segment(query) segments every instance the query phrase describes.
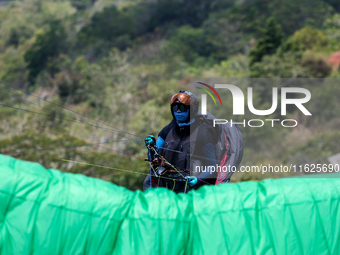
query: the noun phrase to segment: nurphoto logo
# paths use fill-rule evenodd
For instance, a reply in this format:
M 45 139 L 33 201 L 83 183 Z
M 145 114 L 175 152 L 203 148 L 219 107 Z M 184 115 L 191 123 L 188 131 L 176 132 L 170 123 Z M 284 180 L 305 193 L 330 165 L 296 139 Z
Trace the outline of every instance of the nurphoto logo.
M 303 104 L 307 103 L 311 98 L 311 94 L 308 89 L 296 87 L 281 87 L 281 115 L 284 116 L 288 113 L 286 112 L 287 105 L 295 105 L 304 115 L 308 116 L 312 115 Z M 196 82 L 207 87 L 216 95 L 222 107 L 223 107 L 221 98 L 215 89 L 228 89 L 231 93 L 233 100 L 233 115 L 245 115 L 245 96 L 240 88 L 231 84 L 215 84 L 214 87 L 201 82 Z M 270 109 L 260 110 L 255 108 L 253 102 L 253 87 L 247 87 L 247 105 L 250 112 L 255 115 L 260 116 L 264 116 L 272 114 L 277 110 L 278 104 L 278 87 L 272 87 L 272 101 Z M 278 119 L 265 119 L 265 121 L 258 119 L 251 119 L 247 121 L 245 119 L 241 122 L 237 122 L 230 120 L 231 124 L 237 124 L 251 127 L 262 127 L 265 122 L 271 122 L 273 128 L 275 122 L 280 122 L 283 127 L 295 127 L 299 123 L 293 119 L 286 119 L 282 120 Z M 217 105 L 216 101 L 211 92 L 206 89 L 197 87 L 207 93 L 201 94 L 201 111 L 202 115 L 207 115 L 207 94 L 213 99 L 215 106 Z M 229 122 L 227 119 L 215 119 L 213 125 L 214 126 L 220 124 L 225 124 Z M 290 94 L 303 94 L 304 98 L 292 98 L 287 95 Z

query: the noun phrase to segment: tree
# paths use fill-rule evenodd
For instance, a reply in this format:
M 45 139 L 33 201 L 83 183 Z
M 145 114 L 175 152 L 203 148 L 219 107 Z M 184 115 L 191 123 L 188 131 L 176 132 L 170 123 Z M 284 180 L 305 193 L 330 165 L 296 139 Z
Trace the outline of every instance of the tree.
M 306 26 L 299 30 L 295 32 L 291 38 L 292 43 L 299 46 L 305 50 L 310 49 L 316 49 L 321 48 L 327 45 L 328 41 L 327 37 L 323 31 Z
M 82 10 L 86 9 L 91 6 L 97 1 L 95 0 L 72 0 L 70 1 L 72 6 L 73 6 L 78 10 Z
M 244 34 L 241 30 L 241 26 L 242 22 L 239 16 L 233 14 L 233 12 L 228 9 L 226 11 L 225 9 L 218 12 L 211 14 L 208 19 L 203 22 L 202 26 L 204 35 L 206 39 L 206 44 L 209 44 L 210 50 L 211 55 L 218 61 L 223 60 L 238 53 L 244 53 L 249 43 L 250 35 Z
M 340 2 L 337 0 L 323 0 L 335 9 L 334 10 L 338 13 L 340 13 Z
M 190 26 L 186 25 L 179 28 L 176 35 L 172 39 L 169 46 L 171 51 L 182 56 L 186 62 L 191 63 L 195 62 L 199 57 L 209 57 L 212 51 L 211 45 L 207 41 L 204 32 L 202 28 L 194 28 Z
M 276 20 L 279 21 L 283 32 L 286 36 L 293 34 L 296 30 L 308 25 L 319 28 L 321 27 L 325 19 L 332 11 L 329 5 L 323 1 L 317 0 L 298 1 L 294 0 L 275 1 L 269 0 L 243 0 L 233 6 L 233 14 L 242 17 L 242 31 L 248 33 L 254 33 L 258 36 L 260 30 L 265 24 L 267 19 L 274 16 Z M 331 1 L 338 1 L 336 0 L 328 0 Z
M 130 45 L 130 39 L 135 38 L 135 29 L 136 25 L 133 18 L 128 13 L 123 10 L 121 11 L 116 8 L 116 6 L 106 7 L 102 12 L 96 14 L 92 17 L 91 22 L 87 25 L 83 27 L 79 34 L 79 40 L 82 45 L 94 44 L 101 40 L 109 43 L 110 47 L 114 46 L 122 50 L 123 50 Z
M 172 22 L 178 25 L 189 25 L 196 28 L 200 27 L 203 22 L 208 16 L 211 9 L 212 0 L 184 0 L 180 1 L 166 0 L 159 0 L 150 6 L 153 11 L 150 17 L 150 28 L 154 28 Z
M 251 50 L 249 55 L 250 57 L 250 61 L 249 65 L 252 66 L 255 62 L 260 62 L 265 55 L 271 55 L 275 53 L 277 49 L 281 44 L 283 40 L 283 35 L 281 27 L 273 18 L 269 18 L 271 19 L 268 19 L 266 29 L 265 29 L 263 38 L 257 41 L 255 48 Z
M 49 63 L 52 63 L 52 60 L 57 58 L 61 52 L 65 50 L 66 44 L 66 33 L 64 28 L 59 21 L 54 21 L 50 23 L 50 28 L 46 33 L 42 33 L 37 35 L 35 41 L 30 49 L 25 53 L 24 58 L 27 64 L 27 68 L 29 72 L 28 76 L 28 80 L 32 86 L 34 83 L 36 78 L 41 71 L 47 68 L 49 73 L 53 75 L 57 71 L 57 67 L 53 64 L 49 65 Z

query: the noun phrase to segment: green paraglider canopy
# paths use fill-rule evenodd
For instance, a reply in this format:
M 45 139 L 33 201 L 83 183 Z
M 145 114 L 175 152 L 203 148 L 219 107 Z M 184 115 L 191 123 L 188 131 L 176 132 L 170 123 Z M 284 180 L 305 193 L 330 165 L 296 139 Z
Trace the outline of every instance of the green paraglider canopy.
M 258 183 L 252 181 L 235 184 L 223 184 L 216 186 L 207 186 L 187 194 L 178 194 L 162 188 L 134 192 L 107 182 L 77 174 L 63 173 L 57 170 L 47 170 L 37 163 L 31 163 L 0 155 L 0 254 L 340 254 L 340 178 L 291 178 L 275 180 L 269 179 Z

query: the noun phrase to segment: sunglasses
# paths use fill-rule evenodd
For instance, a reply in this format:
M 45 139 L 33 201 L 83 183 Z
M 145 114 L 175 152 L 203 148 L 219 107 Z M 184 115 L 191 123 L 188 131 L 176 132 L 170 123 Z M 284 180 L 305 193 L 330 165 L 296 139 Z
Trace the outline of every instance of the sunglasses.
M 179 110 L 182 112 L 186 112 L 189 108 L 190 107 L 182 104 L 176 104 L 172 106 L 172 108 L 173 112 L 177 112 Z

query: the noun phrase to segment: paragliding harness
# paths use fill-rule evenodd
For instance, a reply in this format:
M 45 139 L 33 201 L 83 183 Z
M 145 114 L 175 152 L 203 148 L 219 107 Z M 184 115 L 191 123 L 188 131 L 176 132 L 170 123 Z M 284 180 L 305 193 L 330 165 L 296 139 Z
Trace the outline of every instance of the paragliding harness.
M 238 125 L 234 123 L 229 122 L 226 124 L 217 123 L 214 128 L 214 137 L 217 139 L 214 142 L 214 147 L 216 158 L 216 162 L 219 166 L 218 172 L 215 184 L 219 184 L 224 183 L 229 181 L 233 173 L 235 168 L 239 165 L 242 159 L 243 155 L 243 138 L 240 130 Z M 195 118 L 201 123 L 212 127 L 215 119 L 216 122 L 216 118 L 212 114 L 208 112 L 204 115 L 202 115 L 200 110 Z M 191 140 L 191 146 L 195 148 L 195 144 L 197 137 L 197 133 L 193 132 Z
M 149 158 L 144 160 L 149 161 L 152 172 L 151 180 L 155 186 L 160 187 L 164 187 L 173 191 L 177 193 L 182 192 L 186 193 L 189 189 L 188 182 L 192 180 L 190 178 L 186 179 L 185 178 L 188 174 L 178 169 L 170 163 L 162 156 L 158 153 L 158 147 L 156 144 L 156 140 L 152 135 L 152 142 L 145 144 L 149 152 Z

